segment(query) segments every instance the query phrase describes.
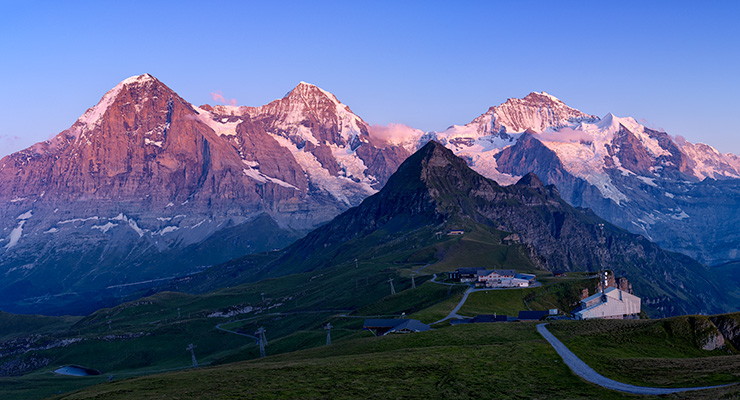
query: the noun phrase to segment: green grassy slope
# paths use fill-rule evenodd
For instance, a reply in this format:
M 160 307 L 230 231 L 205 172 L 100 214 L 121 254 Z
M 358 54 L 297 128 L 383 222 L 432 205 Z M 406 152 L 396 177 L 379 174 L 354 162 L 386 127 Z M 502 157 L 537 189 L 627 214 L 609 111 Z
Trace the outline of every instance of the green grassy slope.
M 509 323 L 448 326 L 424 334 L 375 338 L 362 329 L 363 315 L 397 316 L 403 312 L 429 322 L 445 315 L 459 300 L 462 286 L 451 287 L 417 279 L 417 288 L 411 290 L 408 272 L 418 266 L 392 262 L 380 265 L 366 263 L 279 278 L 202 295 L 164 293 L 95 313 L 71 326 L 69 334 L 85 340 L 66 347 L 40 351 L 34 354 L 55 359 L 53 365 L 79 364 L 101 370 L 105 377 L 71 378 L 53 376 L 47 372 L 52 366 L 22 377 L 0 379 L 4 399 L 34 399 L 102 382 L 111 373 L 116 380 L 69 398 L 126 398 L 141 390 L 177 399 L 195 396 L 271 398 L 373 397 L 370 392 L 383 385 L 393 398 L 409 390 L 418 398 L 473 397 L 520 398 L 620 398 L 625 396 L 598 389 L 575 378 L 553 357 L 554 353 L 529 323 Z M 611 378 L 634 382 L 634 375 L 649 376 L 643 364 L 630 358 L 655 353 L 647 365 L 656 367 L 650 382 L 662 385 L 698 385 L 740 381 L 725 369 L 735 367 L 735 355 L 698 350 L 695 343 L 674 335 L 661 341 L 635 340 L 626 333 L 621 342 L 610 336 L 597 336 L 612 329 L 586 329 L 594 324 L 588 323 L 553 324 L 553 332 L 601 372 Z M 594 285 L 592 280 L 570 276 L 539 288 L 475 293 L 466 307 L 468 314 L 491 313 L 503 304 L 514 309 L 518 300 L 542 309 L 576 294 L 581 287 Z M 223 328 L 251 334 L 260 326 L 267 328 L 269 358 L 257 361 L 258 349 L 253 339 L 214 329 L 216 324 L 227 322 Z M 221 367 L 177 372 L 189 366 L 190 358 L 184 347 L 194 342 L 200 364 Z M 696 369 L 684 364 L 685 375 L 674 374 L 669 367 L 687 358 L 706 360 Z M 248 304 L 261 310 L 230 317 L 207 317 L 214 312 L 228 312 Z M 325 323 L 331 322 L 333 345 L 325 348 Z M 125 379 L 171 369 L 173 373 L 131 380 Z M 389 295 L 388 276 L 395 276 L 397 294 Z M 599 321 L 605 324 L 635 323 L 650 324 L 655 321 Z M 635 347 L 628 353 L 613 343 L 632 343 Z M 338 305 L 354 304 L 356 312 L 340 311 Z M 677 332 L 686 324 L 680 321 L 672 325 L 671 332 Z M 605 366 L 615 362 L 621 368 L 601 368 L 600 359 Z M 108 335 L 117 335 L 118 339 L 104 339 Z M 236 384 L 225 385 L 231 378 Z
M 169 398 L 218 399 L 245 398 L 263 399 L 294 398 L 500 398 L 544 398 L 556 396 L 563 398 L 593 398 L 612 399 L 629 397 L 588 385 L 572 375 L 549 345 L 545 344 L 529 324 L 469 326 L 444 329 L 420 334 L 361 339 L 296 353 L 195 371 L 187 371 L 101 385 L 59 398 L 66 399 L 125 399 L 134 394 L 141 399 Z
M 57 317 L 36 315 L 20 315 L 12 314 L 0 311 L 0 341 L 10 340 L 16 337 L 23 336 L 30 334 L 47 334 L 66 330 L 82 317 L 70 316 Z
M 722 349 L 708 350 L 701 349 L 708 335 L 716 333 L 707 316 L 682 316 L 659 320 L 613 320 L 557 321 L 550 325 L 549 330 L 595 370 L 611 378 L 627 383 L 642 385 L 671 386 L 677 387 L 684 386 L 711 385 L 740 382 L 740 352 L 729 342 Z M 740 319 L 740 315 L 734 314 L 735 319 Z
M 472 293 L 464 305 L 458 313 L 467 316 L 474 316 L 480 314 L 501 314 L 513 316 L 517 316 L 519 311 L 528 310 L 546 310 L 555 308 L 562 311 L 569 311 L 577 305 L 580 299 L 581 289 L 587 288 L 594 294 L 597 282 L 596 278 L 589 279 L 587 274 L 570 273 L 571 279 L 562 279 L 558 278 L 548 279 L 548 283 L 540 287 L 484 291 Z M 582 279 L 572 279 L 577 275 Z
M 501 323 L 454 326 L 423 333 L 348 340 L 337 344 L 250 361 L 103 384 L 56 398 L 61 399 L 126 399 L 134 395 L 140 399 L 170 398 L 217 399 L 252 398 L 256 399 L 317 398 L 485 398 L 508 399 L 537 398 L 560 399 L 612 399 L 641 397 L 610 391 L 587 383 L 574 376 L 554 351 L 536 332 L 534 323 Z M 740 387 L 732 387 L 696 393 L 674 395 L 670 398 L 730 398 L 740 395 Z

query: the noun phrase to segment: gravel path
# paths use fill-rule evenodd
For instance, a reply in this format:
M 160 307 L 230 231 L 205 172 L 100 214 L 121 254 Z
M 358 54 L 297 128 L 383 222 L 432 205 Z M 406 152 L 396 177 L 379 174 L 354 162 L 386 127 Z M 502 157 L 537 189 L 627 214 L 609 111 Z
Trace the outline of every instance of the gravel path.
M 587 381 L 608 389 L 635 394 L 648 395 L 659 395 L 690 391 L 724 387 L 730 385 L 726 385 L 682 388 L 662 388 L 637 386 L 618 382 L 600 375 L 581 360 L 572 352 L 559 340 L 547 330 L 545 322 L 536 326 L 538 331 L 553 347 L 556 351 L 563 359 L 565 363 L 574 373 Z

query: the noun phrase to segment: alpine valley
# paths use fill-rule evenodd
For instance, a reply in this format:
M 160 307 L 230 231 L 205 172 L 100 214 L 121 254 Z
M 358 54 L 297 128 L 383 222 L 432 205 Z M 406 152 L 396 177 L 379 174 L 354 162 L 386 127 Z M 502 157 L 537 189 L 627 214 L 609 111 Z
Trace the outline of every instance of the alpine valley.
M 148 73 L 121 81 L 70 127 L 50 140 L 2 158 L 0 168 L 0 309 L 17 313 L 82 314 L 119 303 L 130 293 L 176 278 L 170 285 L 189 285 L 196 292 L 198 278 L 224 283 L 219 272 L 228 267 L 242 272 L 239 283 L 317 269 L 328 260 L 308 253 L 318 245 L 328 250 L 321 256 L 335 257 L 338 245 L 373 232 L 351 231 L 359 224 L 368 229 L 382 223 L 372 216 L 386 215 L 393 224 L 382 232 L 396 233 L 455 224 L 494 228 L 501 245 L 513 246 L 533 269 L 593 271 L 606 259 L 643 289 L 655 315 L 726 310 L 732 307 L 714 273 L 699 263 L 722 264 L 740 259 L 740 232 L 734 229 L 740 221 L 740 158 L 645 127 L 631 118 L 589 116 L 546 93 L 533 93 L 491 108 L 468 124 L 435 133 L 412 129 L 391 137 L 361 119 L 331 93 L 302 82 L 282 98 L 260 107 L 192 105 Z M 420 148 L 427 163 L 457 164 L 437 143 L 444 145 L 478 174 L 456 166 L 461 182 L 449 182 L 441 175 L 425 193 L 442 193 L 444 201 L 436 203 L 418 193 L 381 203 L 368 199 L 375 211 L 347 211 L 383 188 L 402 163 Z M 609 253 L 599 259 L 593 254 L 600 217 L 607 221 Z M 459 203 L 443 196 L 450 187 L 471 197 L 471 203 Z M 396 217 L 409 209 L 417 216 L 403 223 Z M 530 206 L 546 207 L 535 213 L 544 220 L 532 219 Z M 261 253 L 293 244 L 285 252 Z M 245 255 L 253 256 L 206 269 Z M 394 177 L 395 189 L 407 184 Z M 504 201 L 505 207 L 480 201 Z M 328 225 L 294 242 L 322 224 Z

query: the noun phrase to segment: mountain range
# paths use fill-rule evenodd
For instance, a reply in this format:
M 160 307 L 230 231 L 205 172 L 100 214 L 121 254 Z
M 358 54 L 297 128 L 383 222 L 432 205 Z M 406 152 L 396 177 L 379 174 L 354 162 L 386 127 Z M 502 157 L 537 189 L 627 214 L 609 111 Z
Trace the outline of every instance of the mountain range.
M 603 220 L 587 209 L 576 209 L 563 200 L 554 185 L 545 186 L 535 174 L 529 173 L 512 185 L 502 186 L 470 169 L 464 160 L 436 141 L 431 141 L 406 160 L 380 191 L 271 257 L 249 256 L 217 266 L 198 274 L 177 279 L 162 289 L 200 293 L 223 287 L 293 274 L 322 270 L 354 262 L 383 264 L 382 259 L 394 254 L 405 262 L 418 259 L 434 266 L 445 265 L 447 269 L 478 266 L 482 263 L 492 268 L 540 271 L 597 272 L 603 264 L 620 276 L 628 276 L 652 316 L 717 312 L 728 307 L 728 299 L 721 290 L 723 285 L 713 279 L 709 269 L 687 256 L 665 251 L 641 235 L 630 233 Z M 446 232 L 463 231 L 464 239 L 452 242 Z M 461 253 L 477 253 L 476 257 L 459 257 Z
M 432 139 L 448 147 L 479 173 L 502 184 L 512 184 L 534 172 L 547 185 L 555 185 L 560 196 L 573 206 L 590 208 L 601 217 L 663 246 L 705 262 L 717 263 L 738 258 L 740 235 L 734 229 L 740 197 L 740 159 L 702 144 L 693 144 L 647 128 L 630 118 L 596 117 L 571 108 L 547 93 L 533 93 L 492 108 L 468 124 L 433 133 L 411 129 L 403 136 L 381 135 L 329 92 L 302 82 L 282 98 L 260 107 L 194 106 L 148 73 L 123 80 L 69 128 L 54 138 L 0 159 L 0 308 L 18 312 L 60 312 L 73 304 L 87 312 L 93 297 L 97 308 L 121 293 L 164 279 L 198 272 L 204 268 L 249 253 L 283 247 L 380 190 L 402 162 Z

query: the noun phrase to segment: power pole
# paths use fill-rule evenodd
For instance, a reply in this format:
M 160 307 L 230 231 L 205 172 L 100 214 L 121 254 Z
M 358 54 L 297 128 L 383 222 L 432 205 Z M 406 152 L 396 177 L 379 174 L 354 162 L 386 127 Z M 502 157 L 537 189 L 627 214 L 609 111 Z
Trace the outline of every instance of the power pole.
M 194 348 L 198 346 L 196 346 L 192 344 L 188 344 L 190 345 L 186 348 L 186 351 L 191 351 L 192 361 L 193 368 L 197 368 L 198 366 L 196 358 L 194 354 Z
M 416 288 L 415 279 L 415 275 L 412 275 L 412 289 L 415 289 Z
M 393 278 L 389 278 L 388 282 L 389 282 L 391 290 L 391 295 L 397 294 L 396 293 L 393 283 Z
M 260 327 L 255 333 L 258 337 L 260 353 L 260 357 L 263 358 L 266 356 L 266 351 L 267 341 L 265 335 L 265 331 L 264 327 Z
M 327 335 L 326 344 L 327 346 L 331 344 L 331 334 L 330 336 L 331 329 L 333 326 L 329 323 L 327 323 L 325 327 L 325 328 L 327 331 Z

